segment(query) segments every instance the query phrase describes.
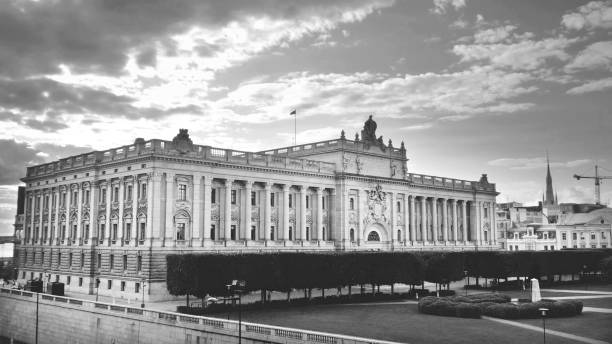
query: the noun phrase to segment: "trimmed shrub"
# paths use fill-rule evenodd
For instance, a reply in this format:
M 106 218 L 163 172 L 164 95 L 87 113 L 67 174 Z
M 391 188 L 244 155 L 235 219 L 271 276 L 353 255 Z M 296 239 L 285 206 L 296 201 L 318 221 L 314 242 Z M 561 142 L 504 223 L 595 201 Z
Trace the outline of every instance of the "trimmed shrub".
M 467 318 L 480 318 L 482 313 L 480 309 L 477 305 L 468 303 L 458 303 L 456 307 L 456 311 L 455 315 L 458 317 Z
M 514 304 L 510 303 L 501 303 L 497 304 L 493 304 L 482 311 L 484 315 L 498 318 L 511 319 L 516 319 L 520 317 L 518 306 Z

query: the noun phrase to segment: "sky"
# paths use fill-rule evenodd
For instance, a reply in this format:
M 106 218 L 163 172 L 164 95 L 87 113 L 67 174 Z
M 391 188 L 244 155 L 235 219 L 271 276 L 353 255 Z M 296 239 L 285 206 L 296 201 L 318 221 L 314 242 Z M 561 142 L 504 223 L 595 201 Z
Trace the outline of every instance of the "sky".
M 351 139 L 371 114 L 378 125 L 377 133 L 398 146 L 403 140 L 407 150 L 409 172 L 473 180 L 487 172 L 490 181 L 497 184 L 499 202 L 516 201 L 534 205 L 545 191 L 546 151 L 550 159 L 554 187 L 560 202 L 593 202 L 593 180 L 573 180 L 573 174 L 593 175 L 595 163 L 607 169 L 600 172 L 612 176 L 612 1 L 532 0 L 425 0 L 415 1 L 371 0 L 251 0 L 247 1 L 55 0 L 44 1 L 10 0 L 0 3 L 0 234 L 11 233 L 16 207 L 16 191 L 26 167 L 93 150 L 103 150 L 132 143 L 136 137 L 172 140 L 180 128 L 187 128 L 194 143 L 253 152 L 293 144 L 293 109 L 297 110 L 297 143 L 305 143 L 338 138 L 343 128 Z M 602 202 L 610 204 L 612 197 L 612 179 L 602 185 Z

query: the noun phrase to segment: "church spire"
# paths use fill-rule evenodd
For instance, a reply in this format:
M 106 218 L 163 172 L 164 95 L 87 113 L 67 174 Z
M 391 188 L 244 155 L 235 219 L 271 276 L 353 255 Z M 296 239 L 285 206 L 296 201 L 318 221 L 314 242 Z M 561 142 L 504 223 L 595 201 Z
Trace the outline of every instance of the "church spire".
M 547 165 L 546 186 L 546 192 L 545 197 L 544 204 L 548 205 L 552 205 L 556 204 L 555 197 L 553 192 L 552 179 L 550 169 L 550 164 L 549 160 L 548 151 L 546 153 Z

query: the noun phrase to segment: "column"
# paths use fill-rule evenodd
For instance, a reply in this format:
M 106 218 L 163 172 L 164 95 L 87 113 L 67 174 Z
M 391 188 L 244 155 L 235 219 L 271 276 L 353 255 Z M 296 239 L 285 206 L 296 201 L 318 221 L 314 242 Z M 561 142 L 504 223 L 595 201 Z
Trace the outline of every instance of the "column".
M 212 181 L 212 177 L 208 176 L 204 176 L 204 192 L 203 196 L 204 198 L 203 221 L 203 240 L 208 241 L 211 239 L 210 233 L 211 225 L 211 199 Z
M 300 233 L 299 239 L 304 240 L 306 240 L 306 201 L 307 191 L 308 187 L 305 185 L 301 185 L 300 188 L 300 210 L 299 214 L 300 218 L 299 225 L 300 223 L 300 229 L 299 233 Z
M 271 195 L 270 197 L 271 190 L 271 186 L 272 186 L 270 182 L 265 182 L 264 195 L 265 195 L 264 200 L 264 228 L 263 230 L 264 234 L 264 238 L 267 242 L 271 238 L 270 234 L 271 224 Z
M 65 214 L 66 218 L 66 230 L 65 243 L 69 245 L 71 242 L 73 238 L 72 237 L 72 221 L 71 217 L 72 199 L 72 189 L 70 184 L 68 184 L 67 189 L 67 195 L 66 197 L 67 203 L 65 206 L 66 210 Z
M 125 188 L 125 181 L 121 177 L 119 184 L 119 200 L 118 230 L 117 239 L 120 246 L 124 246 L 124 218 L 123 220 L 124 214 L 124 210 Z
M 467 202 L 464 200 L 461 201 L 462 209 L 462 219 L 463 235 L 463 239 L 464 243 L 467 243 L 468 241 L 468 237 L 467 218 Z
M 473 219 L 472 228 L 474 233 L 475 233 L 476 238 L 476 242 L 479 246 L 481 243 L 481 238 L 480 221 L 481 211 L 480 211 L 482 206 L 480 201 L 475 201 L 472 208 L 473 210 L 473 214 L 470 219 Z
M 131 231 L 130 246 L 138 246 L 138 240 L 143 240 L 145 238 L 139 239 L 139 233 L 140 227 L 139 229 L 138 214 L 138 198 L 139 181 L 136 175 L 133 176 L 131 201 L 132 203 L 132 218 Z M 91 225 L 90 228 L 91 231 Z
M 243 221 L 242 235 L 241 235 L 244 240 L 251 240 L 250 229 L 252 225 L 251 217 L 252 207 L 251 200 L 252 186 L 253 182 L 247 179 L 244 183 L 244 217 Z
M 59 223 L 60 213 L 59 208 L 60 210 L 60 189 L 56 188 L 55 192 L 56 192 L 55 213 L 55 219 L 53 222 L 54 228 L 55 228 L 54 232 L 53 245 L 57 245 L 58 241 L 60 237 L 60 227 Z
M 53 189 L 50 189 L 49 195 L 48 210 L 49 208 L 48 215 L 47 223 L 48 229 L 48 238 L 46 238 L 50 241 L 48 242 L 50 245 L 53 244 L 53 239 L 51 236 L 51 229 L 53 225 L 52 218 L 53 210 L 53 205 L 52 201 L 53 197 Z M 93 208 L 90 212 L 90 218 L 92 218 Z
M 44 207 L 44 193 L 41 192 L 39 205 L 40 205 L 39 217 L 39 221 L 38 226 L 39 226 L 38 237 L 37 239 L 39 244 L 42 244 L 44 229 L 43 221 Z
M 410 208 L 409 197 L 408 193 L 405 193 L 404 196 L 404 235 L 403 233 L 404 247 L 408 242 L 411 238 L 411 230 L 410 223 L 412 220 L 412 216 L 410 212 Z
M 421 229 L 422 241 L 425 242 L 429 241 L 429 237 L 427 227 L 427 216 L 426 205 L 427 201 L 425 196 L 421 196 Z
M 396 227 L 396 219 L 397 215 L 396 214 L 397 210 L 395 202 L 396 202 L 395 194 L 393 192 L 389 192 L 388 195 L 389 195 L 390 205 L 391 206 L 389 214 L 390 214 L 390 235 L 391 237 L 389 241 L 393 242 L 393 243 L 397 242 Z
M 452 207 L 451 211 L 452 221 L 452 233 L 454 242 L 457 243 L 458 241 L 458 232 L 457 228 L 458 224 L 457 217 L 457 201 L 458 200 L 454 199 L 451 202 L 451 207 Z
M 432 218 L 432 223 L 433 241 L 437 243 L 439 240 L 439 230 L 437 214 L 437 207 L 438 203 L 436 197 L 433 197 L 431 201 L 431 206 L 432 212 L 431 210 Z
M 497 245 L 497 232 L 496 213 L 496 209 L 495 202 L 491 202 L 490 205 L 491 218 L 492 238 L 493 245 Z
M 315 188 L 316 192 L 316 225 L 317 235 L 316 239 L 320 241 L 322 240 L 322 211 L 323 213 L 322 204 L 322 192 L 321 187 L 317 187 Z
M 448 220 L 447 218 L 448 214 L 447 199 L 442 197 L 441 201 L 442 205 L 441 211 L 442 209 L 442 227 L 443 241 L 446 243 L 448 240 Z
M 286 184 L 285 183 L 282 187 L 282 191 L 283 199 L 282 203 L 283 207 L 282 216 L 282 222 L 283 234 L 282 239 L 284 240 L 288 240 L 289 238 L 289 193 L 290 185 Z
M 363 192 L 359 193 L 359 215 L 360 217 L 358 222 L 359 224 L 359 228 L 357 231 L 356 238 L 359 245 L 362 241 L 366 241 L 367 237 L 366 226 L 363 222 L 364 218 L 367 216 L 368 212 L 368 204 L 367 206 L 369 191 L 364 189 Z
M 112 232 L 110 216 L 111 212 L 111 204 L 112 184 L 109 179 L 106 185 L 106 212 L 105 235 L 106 245 L 110 246 L 111 242 L 110 237 L 111 239 L 111 232 Z
M 161 214 L 161 175 L 159 172 L 149 173 L 148 179 L 147 192 L 147 219 L 146 230 L 150 245 L 152 245 L 154 239 L 160 237 L 161 223 L 159 218 Z
M 174 228 L 174 213 L 174 174 L 166 173 L 166 187 L 165 194 L 166 198 L 165 211 L 165 226 L 162 238 L 164 245 L 167 238 L 168 238 L 174 241 L 175 237 Z
M 200 242 L 201 236 L 200 234 L 202 230 L 202 189 L 201 184 L 202 176 L 196 172 L 193 177 L 193 216 L 191 230 L 187 234 L 187 238 L 189 245 L 193 245 L 194 242 Z
M 82 184 L 79 184 L 77 194 L 77 231 L 76 235 L 77 237 L 75 238 L 78 245 L 82 245 L 83 229 L 84 231 L 83 224 L 83 213 L 82 215 L 83 209 L 83 200 L 84 194 Z
M 416 223 L 415 202 L 415 198 L 414 196 L 410 196 L 409 200 L 410 216 L 410 234 L 413 245 L 417 240 L 416 233 Z
M 232 186 L 233 180 L 229 179 L 225 179 L 225 193 L 223 217 L 224 221 L 223 222 L 222 228 L 224 228 L 224 240 L 231 240 L 231 225 L 232 221 L 231 216 L 231 196 Z

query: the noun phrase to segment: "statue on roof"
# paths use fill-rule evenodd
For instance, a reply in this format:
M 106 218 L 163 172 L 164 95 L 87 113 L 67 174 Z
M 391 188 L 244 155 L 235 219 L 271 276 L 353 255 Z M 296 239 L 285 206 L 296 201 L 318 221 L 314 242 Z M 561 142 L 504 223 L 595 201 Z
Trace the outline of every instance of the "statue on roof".
M 377 126 L 376 122 L 372 119 L 372 115 L 370 115 L 368 120 L 364 123 L 364 126 L 361 135 L 362 140 L 367 141 L 376 141 L 376 132 Z
M 174 148 L 181 153 L 184 154 L 193 150 L 193 143 L 189 136 L 188 131 L 188 129 L 179 129 L 179 133 L 174 137 L 172 141 L 174 145 Z

